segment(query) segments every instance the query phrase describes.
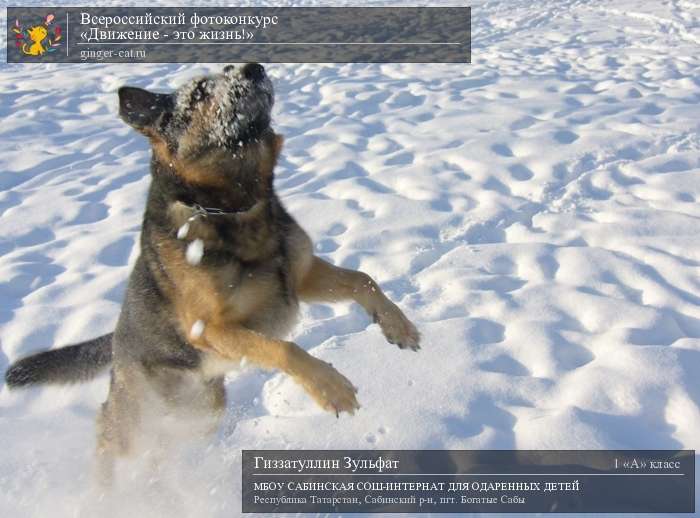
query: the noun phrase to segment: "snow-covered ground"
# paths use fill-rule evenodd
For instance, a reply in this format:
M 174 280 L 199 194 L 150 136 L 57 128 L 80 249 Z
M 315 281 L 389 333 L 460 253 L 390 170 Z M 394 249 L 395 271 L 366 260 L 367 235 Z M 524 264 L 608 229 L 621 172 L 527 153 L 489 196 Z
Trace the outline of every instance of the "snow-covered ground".
M 307 306 L 292 338 L 312 353 L 332 363 L 358 386 L 362 409 L 354 417 L 325 414 L 286 376 L 249 369 L 228 376 L 229 409 L 224 428 L 206 454 L 189 456 L 166 473 L 174 498 L 140 498 L 138 483 L 118 495 L 118 516 L 235 516 L 240 510 L 240 449 L 261 448 L 501 449 L 506 448 L 700 448 L 700 81 L 700 2 L 696 0 L 473 1 L 473 65 L 269 65 L 277 91 L 274 126 L 287 138 L 275 185 L 285 204 L 315 240 L 317 253 L 335 264 L 368 271 L 417 324 L 423 335 L 423 349 L 416 354 L 391 347 L 357 306 Z M 137 255 L 140 220 L 149 181 L 147 143 L 117 119 L 116 88 L 126 84 L 168 91 L 194 75 L 220 70 L 221 65 L 3 65 L 0 73 L 0 374 L 16 358 L 46 347 L 58 347 L 107 332 L 114 328 L 129 271 Z M 94 416 L 107 391 L 107 377 L 81 386 L 0 392 L 0 517 L 74 516 L 92 505 L 89 489 Z

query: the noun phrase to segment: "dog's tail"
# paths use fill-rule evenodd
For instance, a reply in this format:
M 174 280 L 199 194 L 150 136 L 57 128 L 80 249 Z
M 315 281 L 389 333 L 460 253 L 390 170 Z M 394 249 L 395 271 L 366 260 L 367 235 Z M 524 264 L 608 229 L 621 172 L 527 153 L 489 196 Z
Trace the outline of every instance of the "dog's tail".
M 39 384 L 65 384 L 81 382 L 92 379 L 112 363 L 112 340 L 113 332 L 105 335 L 74 345 L 37 353 L 24 358 L 11 365 L 5 374 L 5 381 L 10 388 Z

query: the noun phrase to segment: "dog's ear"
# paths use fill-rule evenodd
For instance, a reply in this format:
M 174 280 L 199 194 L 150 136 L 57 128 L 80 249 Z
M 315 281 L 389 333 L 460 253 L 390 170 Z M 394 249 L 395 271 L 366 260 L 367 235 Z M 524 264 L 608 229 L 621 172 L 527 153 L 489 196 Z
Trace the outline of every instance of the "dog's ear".
M 171 111 L 173 107 L 173 100 L 172 95 L 153 93 L 144 89 L 133 87 L 123 87 L 118 90 L 119 100 L 119 115 L 126 123 L 138 130 L 144 130 L 153 127 L 162 115 Z

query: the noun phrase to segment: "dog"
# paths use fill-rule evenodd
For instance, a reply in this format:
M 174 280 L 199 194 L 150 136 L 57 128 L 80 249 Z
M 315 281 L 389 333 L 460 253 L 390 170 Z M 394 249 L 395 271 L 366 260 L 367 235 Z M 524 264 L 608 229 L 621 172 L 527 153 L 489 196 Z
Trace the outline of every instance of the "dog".
M 222 73 L 193 79 L 172 93 L 156 93 L 126 85 L 118 90 L 120 118 L 149 139 L 152 150 L 150 169 L 152 177 L 141 232 L 141 252 L 132 270 L 115 332 L 82 343 L 35 354 L 13 364 L 5 374 L 6 383 L 11 388 L 46 383 L 70 383 L 88 380 L 111 366 L 109 394 L 98 415 L 97 459 L 102 482 L 111 483 L 116 459 L 140 451 L 141 438 L 149 437 L 157 442 L 168 422 L 185 423 L 189 433 L 202 426 L 209 432 L 215 430 L 226 406 L 224 375 L 244 362 L 269 370 L 279 370 L 292 377 L 321 408 L 337 414 L 358 410 L 357 389 L 335 368 L 285 339 L 295 322 L 300 302 L 352 300 L 360 304 L 381 328 L 387 340 L 403 349 L 419 350 L 420 333 L 367 273 L 337 267 L 314 255 L 311 239 L 283 206 L 273 188 L 273 172 L 284 141 L 271 127 L 274 88 L 263 66 L 253 62 L 242 66 L 227 65 Z

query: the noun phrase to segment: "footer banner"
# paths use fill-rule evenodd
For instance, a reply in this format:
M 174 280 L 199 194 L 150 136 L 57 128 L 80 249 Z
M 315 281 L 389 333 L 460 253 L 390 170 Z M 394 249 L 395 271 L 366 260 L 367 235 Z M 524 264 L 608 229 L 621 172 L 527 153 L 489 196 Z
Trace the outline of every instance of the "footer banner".
M 243 513 L 401 513 L 538 512 L 692 513 L 695 509 L 695 450 L 546 451 L 524 450 L 496 450 L 486 451 L 464 450 L 301 450 L 244 450 L 242 459 Z

